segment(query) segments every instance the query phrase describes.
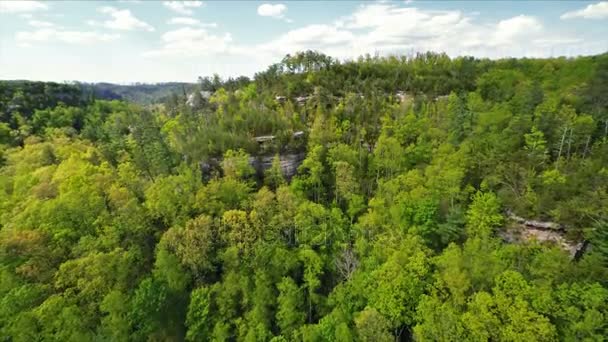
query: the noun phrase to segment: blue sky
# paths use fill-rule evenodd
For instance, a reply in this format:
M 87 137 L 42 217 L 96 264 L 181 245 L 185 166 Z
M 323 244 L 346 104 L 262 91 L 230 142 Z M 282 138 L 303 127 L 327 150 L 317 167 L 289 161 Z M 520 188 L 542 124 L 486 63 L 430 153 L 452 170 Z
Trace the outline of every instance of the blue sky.
M 406 54 L 429 50 L 447 53 L 452 56 L 465 55 L 494 58 L 507 57 L 539 57 L 589 55 L 608 51 L 608 1 L 514 1 L 294 1 L 272 2 L 240 1 L 220 2 L 216 1 L 12 1 L 0 0 L 0 79 L 21 79 L 63 81 L 104 81 L 121 83 L 175 81 L 195 81 L 197 77 L 217 73 L 224 77 L 253 74 L 280 60 L 285 54 L 308 49 L 314 49 L 342 59 L 351 59 L 363 54 Z

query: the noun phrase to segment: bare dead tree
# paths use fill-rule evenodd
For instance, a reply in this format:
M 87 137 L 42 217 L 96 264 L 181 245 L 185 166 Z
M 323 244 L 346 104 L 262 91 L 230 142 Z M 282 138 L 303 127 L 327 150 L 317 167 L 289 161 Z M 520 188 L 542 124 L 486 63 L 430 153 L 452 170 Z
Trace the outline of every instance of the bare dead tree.
M 560 145 L 559 146 L 559 150 L 556 162 L 556 169 L 558 169 L 558 166 L 560 158 L 562 154 L 563 146 L 565 141 L 566 135 L 568 131 L 568 127 L 566 126 L 565 125 L 564 130 L 561 139 Z
M 359 264 L 359 262 L 355 254 L 351 248 L 348 248 L 343 251 L 341 256 L 335 261 L 336 267 L 338 271 L 344 280 L 348 281 L 351 277 L 354 272 L 357 268 Z

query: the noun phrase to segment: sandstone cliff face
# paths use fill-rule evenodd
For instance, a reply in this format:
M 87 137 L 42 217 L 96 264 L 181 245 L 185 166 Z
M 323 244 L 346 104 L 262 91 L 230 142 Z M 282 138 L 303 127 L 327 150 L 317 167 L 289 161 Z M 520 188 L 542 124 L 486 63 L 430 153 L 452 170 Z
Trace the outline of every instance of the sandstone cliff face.
M 279 155 L 281 168 L 284 176 L 288 180 L 292 178 L 297 172 L 298 167 L 299 167 L 305 158 L 305 153 L 295 153 L 291 154 L 283 154 Z M 250 157 L 249 162 L 251 166 L 255 169 L 257 173 L 263 175 L 264 172 L 272 166 L 272 161 L 274 156 L 270 155 L 267 156 Z
M 305 152 L 299 153 L 288 153 L 279 155 L 280 163 L 283 175 L 289 181 L 297 172 L 298 168 L 302 163 L 305 158 Z M 258 176 L 263 177 L 265 171 L 271 168 L 274 155 L 262 155 L 262 156 L 249 157 L 249 163 L 255 170 Z M 200 166 L 203 178 L 209 178 L 214 170 L 219 170 L 220 168 L 221 160 L 216 158 L 212 158 L 206 162 L 202 162 Z
M 565 236 L 564 227 L 557 223 L 533 220 L 529 220 L 518 216 L 508 210 L 507 215 L 514 224 L 508 226 L 508 228 L 500 232 L 500 236 L 506 241 L 511 243 L 526 242 L 533 240 L 543 243 L 553 243 L 569 253 L 573 259 L 574 258 L 585 251 L 587 244 L 585 241 L 577 242 L 568 240 Z

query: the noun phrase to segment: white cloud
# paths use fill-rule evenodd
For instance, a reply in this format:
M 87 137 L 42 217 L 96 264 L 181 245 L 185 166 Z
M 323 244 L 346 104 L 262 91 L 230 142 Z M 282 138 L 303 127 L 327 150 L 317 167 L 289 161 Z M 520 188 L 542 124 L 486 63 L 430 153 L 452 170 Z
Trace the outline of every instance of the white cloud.
M 47 21 L 34 20 L 30 20 L 29 22 L 28 20 L 28 24 L 34 27 L 40 27 L 38 28 L 47 27 L 51 27 L 55 26 L 55 24 Z
M 284 16 L 287 11 L 287 6 L 283 4 L 270 4 L 266 3 L 259 6 L 257 10 L 258 15 L 268 17 L 272 17 L 278 19 L 282 19 L 289 23 L 294 22 L 290 19 Z
M 221 35 L 210 34 L 207 30 L 200 28 L 183 27 L 175 30 L 166 32 L 161 37 L 162 45 L 161 49 L 144 52 L 144 56 L 165 56 L 169 55 L 190 56 L 196 56 L 218 54 L 230 52 L 232 39 L 231 35 L 228 33 Z
M 174 17 L 167 21 L 167 24 L 174 25 L 184 25 L 202 27 L 216 28 L 217 27 L 217 23 L 204 23 L 197 19 L 189 17 Z
M 163 1 L 163 5 L 171 10 L 183 15 L 193 15 L 193 9 L 201 7 L 204 3 L 201 1 Z
M 98 8 L 99 12 L 110 15 L 111 19 L 104 21 L 100 23 L 96 21 L 90 20 L 86 22 L 90 25 L 97 26 L 101 26 L 112 29 L 119 30 L 133 30 L 142 29 L 148 31 L 154 31 L 154 28 L 149 24 L 137 18 L 127 9 L 122 9 L 122 10 L 109 6 Z
M 282 18 L 287 10 L 287 6 L 283 4 L 270 4 L 267 3 L 260 5 L 257 10 L 258 15 L 263 16 L 268 16 L 278 18 Z
M 0 13 L 19 13 L 37 11 L 42 10 L 46 10 L 50 7 L 48 5 L 40 1 L 10 1 L 2 0 L 0 3 Z
M 349 31 L 340 29 L 334 26 L 333 25 L 309 25 L 295 30 L 291 30 L 272 41 L 264 44 L 259 45 L 255 48 L 259 53 L 266 54 L 273 54 L 278 56 L 297 51 L 310 49 L 327 50 L 333 47 L 347 46 L 355 40 L 355 35 Z
M 109 34 L 90 31 L 80 31 L 60 30 L 52 28 L 44 28 L 34 31 L 27 31 L 17 32 L 15 36 L 16 41 L 23 46 L 31 45 L 31 43 L 58 42 L 73 44 L 90 44 L 100 42 L 108 42 L 119 38 L 119 34 Z
M 490 43 L 494 45 L 509 44 L 522 40 L 525 40 L 542 32 L 543 26 L 536 18 L 530 16 L 520 15 L 515 17 L 498 22 L 494 36 L 494 40 Z
M 595 4 L 591 4 L 582 9 L 574 11 L 567 12 L 560 16 L 561 19 L 586 18 L 584 19 L 601 19 L 608 18 L 608 2 L 604 1 Z

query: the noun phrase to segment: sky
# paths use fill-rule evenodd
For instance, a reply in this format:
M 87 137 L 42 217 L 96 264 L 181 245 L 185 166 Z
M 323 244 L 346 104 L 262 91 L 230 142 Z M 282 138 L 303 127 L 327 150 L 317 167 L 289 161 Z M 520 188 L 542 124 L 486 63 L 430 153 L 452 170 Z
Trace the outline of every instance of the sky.
M 545 57 L 591 55 L 608 51 L 608 1 L 329 1 L 294 1 L 272 2 L 244 1 L 168 1 L 131 0 L 101 1 L 14 1 L 0 0 L 0 79 L 22 79 L 63 82 L 70 81 L 129 83 L 139 82 L 196 81 L 198 76 L 209 76 L 216 73 L 223 77 L 250 76 L 281 60 L 286 54 L 313 49 L 346 61 L 365 54 L 376 55 L 410 54 L 427 51 L 444 52 L 453 57 L 464 55 L 493 58 L 512 57 Z

